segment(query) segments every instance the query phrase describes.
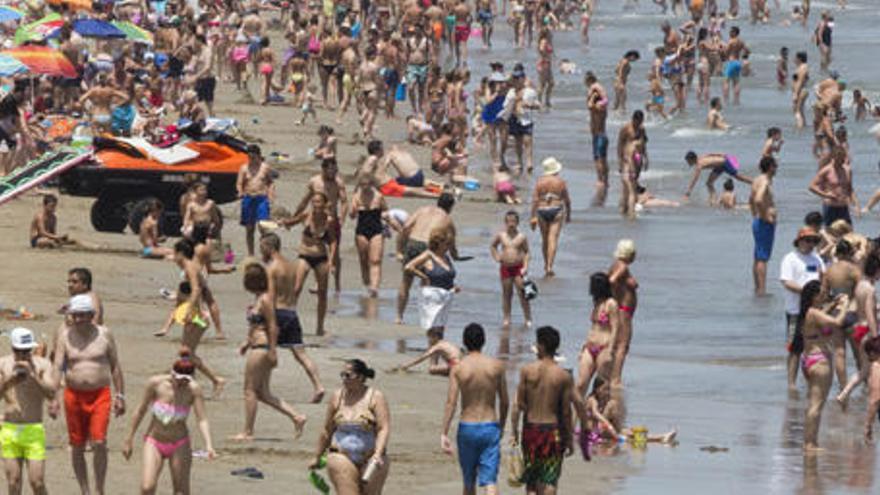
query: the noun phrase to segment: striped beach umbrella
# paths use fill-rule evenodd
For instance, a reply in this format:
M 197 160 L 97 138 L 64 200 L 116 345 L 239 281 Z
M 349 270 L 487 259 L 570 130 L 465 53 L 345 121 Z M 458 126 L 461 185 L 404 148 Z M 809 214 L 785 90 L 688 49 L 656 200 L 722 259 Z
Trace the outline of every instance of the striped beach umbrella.
M 0 55 L 7 55 L 17 60 L 26 66 L 32 72 L 36 74 L 74 78 L 78 77 L 78 73 L 72 63 L 68 60 L 64 54 L 57 50 L 48 47 L 40 46 L 23 46 L 0 52 Z
M 14 41 L 17 46 L 29 41 L 41 41 L 51 37 L 63 26 L 64 22 L 63 18 L 58 13 L 52 13 L 38 20 L 28 24 L 20 26 L 16 31 Z
M 154 39 L 152 33 L 130 22 L 126 21 L 123 22 L 115 21 L 111 24 L 114 26 L 124 33 L 125 33 L 127 39 L 134 42 L 152 45 Z
M 3 23 L 17 20 L 23 17 L 24 13 L 17 9 L 9 6 L 0 6 L 0 23 Z
M 25 65 L 15 58 L 5 54 L 0 54 L 0 77 L 9 77 L 27 71 L 27 67 Z

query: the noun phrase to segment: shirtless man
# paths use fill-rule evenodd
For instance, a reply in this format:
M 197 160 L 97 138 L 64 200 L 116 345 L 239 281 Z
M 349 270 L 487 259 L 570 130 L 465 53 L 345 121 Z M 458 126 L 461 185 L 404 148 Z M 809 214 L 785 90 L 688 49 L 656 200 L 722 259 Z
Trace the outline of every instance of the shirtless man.
M 82 106 L 88 101 L 91 105 L 90 111 L 92 124 L 99 130 L 105 132 L 111 132 L 111 122 L 112 106 L 116 103 L 121 103 L 129 100 L 129 95 L 116 89 L 112 86 L 106 73 L 99 73 L 96 80 L 97 84 L 92 88 L 80 97 L 78 104 Z
M 482 39 L 484 48 L 491 49 L 492 45 L 492 40 L 491 40 L 494 28 L 494 19 L 497 9 L 496 2 L 489 0 L 477 0 L 476 4 L 477 14 L 477 19 L 481 27 L 482 33 Z
M 809 191 L 821 198 L 823 203 L 822 213 L 823 221 L 826 227 L 831 225 L 835 220 L 842 219 L 853 225 L 849 210 L 850 204 L 855 204 L 854 191 L 852 185 L 852 174 L 850 166 L 847 162 L 847 154 L 844 148 L 838 147 L 832 150 L 830 161 L 819 170 L 812 180 L 809 186 Z
M 358 171 L 358 178 L 362 175 L 369 175 L 373 177 L 374 183 L 379 185 L 380 192 L 386 197 L 407 197 L 436 198 L 439 194 L 439 183 L 434 192 L 426 190 L 424 174 L 413 156 L 406 150 L 393 146 L 388 153 L 384 152 L 383 142 L 374 140 L 367 144 L 368 157 Z M 388 175 L 389 166 L 395 169 L 398 175 L 396 179 Z
M 313 195 L 318 192 L 323 193 L 327 196 L 329 211 L 334 221 L 336 240 L 340 239 L 343 224 L 348 214 L 349 206 L 344 182 L 338 173 L 338 166 L 335 158 L 323 160 L 321 164 L 321 173 L 315 175 L 309 179 L 306 193 L 301 200 L 294 213 L 295 217 L 306 211 L 311 202 Z M 341 261 L 338 248 L 333 259 L 335 289 L 337 294 L 341 291 Z
M 302 330 L 296 309 L 296 297 L 293 292 L 296 268 L 294 264 L 281 255 L 281 238 L 272 232 L 260 238 L 260 249 L 263 262 L 265 263 L 269 284 L 268 292 L 275 301 L 275 311 L 278 328 L 277 347 L 290 349 L 295 359 L 306 373 L 314 389 L 311 403 L 320 403 L 324 397 L 325 391 L 320 381 L 317 367 L 306 353 L 302 338 Z
M 458 253 L 455 243 L 455 236 L 456 230 L 450 214 L 455 203 L 454 195 L 444 192 L 439 196 L 436 206 L 425 206 L 418 209 L 409 216 L 400 235 L 404 247 L 403 258 L 400 260 L 404 265 L 428 249 L 428 240 L 434 230 L 439 229 L 446 230 L 450 240 L 451 238 L 449 251 L 453 259 L 458 259 Z M 403 324 L 403 315 L 406 308 L 414 275 L 404 270 L 398 295 L 396 324 Z
M 43 422 L 43 403 L 54 397 L 59 386 L 59 382 L 50 361 L 33 353 L 38 344 L 31 330 L 17 327 L 9 332 L 12 355 L 0 357 L 0 395 L 6 403 L 0 437 L 9 495 L 22 495 L 22 471 L 26 462 L 31 489 L 34 495 L 44 495 L 48 493 L 44 482 L 45 444 L 45 432 Z
M 640 58 L 639 52 L 635 50 L 629 50 L 618 63 L 615 70 L 614 90 L 615 94 L 615 99 L 613 109 L 615 111 L 626 112 L 627 90 L 627 83 L 631 68 L 631 64 Z
M 87 440 L 91 442 L 96 494 L 103 495 L 108 461 L 106 438 L 111 409 L 117 417 L 125 413 L 124 380 L 114 339 L 109 329 L 92 323 L 97 311 L 90 296 L 82 294 L 71 298 L 68 308 L 70 324 L 64 326 L 58 337 L 58 345 L 54 357 L 55 370 L 63 375 L 66 386 L 63 393 L 63 399 L 70 443 L 72 464 L 82 495 L 91 494 L 85 453 Z M 111 394 L 111 383 L 116 394 Z
M 739 170 L 740 166 L 737 158 L 732 155 L 728 155 L 717 153 L 698 155 L 693 151 L 689 151 L 684 158 L 689 167 L 694 167 L 694 172 L 684 195 L 685 201 L 688 201 L 693 189 L 700 177 L 701 173 L 705 170 L 711 170 L 706 182 L 706 186 L 709 193 L 709 206 L 715 206 L 716 202 L 716 192 L 714 185 L 718 178 L 724 173 L 726 173 L 736 180 L 749 184 L 752 184 L 752 179 L 740 173 Z
M 590 114 L 590 130 L 592 138 L 592 148 L 597 177 L 596 192 L 593 202 L 593 206 L 603 206 L 607 195 L 608 187 L 608 173 L 607 154 L 609 141 L 606 132 L 606 126 L 608 103 L 606 91 L 598 81 L 593 72 L 586 72 L 585 83 L 587 87 L 587 108 Z
M 759 166 L 761 174 L 752 181 L 749 202 L 749 207 L 753 217 L 752 230 L 755 245 L 754 252 L 753 275 L 755 291 L 755 295 L 763 297 L 766 293 L 766 281 L 767 263 L 771 257 L 777 221 L 777 211 L 775 205 L 772 188 L 772 182 L 778 167 L 776 160 L 768 155 L 761 159 Z
M 160 200 L 153 200 L 150 204 L 139 228 L 139 239 L 142 245 L 141 256 L 144 258 L 163 259 L 171 259 L 173 256 L 173 248 L 159 246 L 166 239 L 159 234 L 159 223 L 164 207 Z
M 485 341 L 485 331 L 479 324 L 471 323 L 464 328 L 463 342 L 468 354 L 450 371 L 448 392 L 443 419 L 443 432 L 440 439 L 441 449 L 449 455 L 454 452 L 448 435 L 460 395 L 462 403 L 457 438 L 457 447 L 465 495 L 475 495 L 478 484 L 490 495 L 498 495 L 497 477 L 500 455 L 500 443 L 507 418 L 509 403 L 504 362 L 481 353 Z
M 58 248 L 65 244 L 71 243 L 67 235 L 57 235 L 57 221 L 56 212 L 58 201 L 57 197 L 48 193 L 43 198 L 43 202 L 42 209 L 34 215 L 29 230 L 30 244 L 32 248 Z
M 729 127 L 722 114 L 722 105 L 721 98 L 715 97 L 710 100 L 710 108 L 707 115 L 707 125 L 708 129 L 713 130 L 727 131 Z
M 796 53 L 795 57 L 796 67 L 793 75 L 792 94 L 793 111 L 796 123 L 796 128 L 801 129 L 805 126 L 805 120 L 803 111 L 804 105 L 809 95 L 807 84 L 809 80 L 809 68 L 807 64 L 807 53 L 802 51 Z
M 532 494 L 555 495 L 557 482 L 560 476 L 564 457 L 574 452 L 574 424 L 572 414 L 573 407 L 581 421 L 581 430 L 586 430 L 587 420 L 584 405 L 574 388 L 574 383 L 571 373 L 560 367 L 554 359 L 560 344 L 559 332 L 554 327 L 544 326 L 536 330 L 537 361 L 522 367 L 511 418 L 511 424 L 513 440 L 521 445 L 524 464 L 524 469 L 520 481 L 525 484 L 527 493 Z
M 212 232 L 218 225 L 214 225 L 217 221 L 216 205 L 214 201 L 208 198 L 208 191 L 207 184 L 199 182 L 192 186 L 192 200 L 187 203 L 182 224 L 182 232 L 186 238 L 191 234 L 193 227 L 197 224 L 210 224 Z
M 781 129 L 777 127 L 772 127 L 767 130 L 767 137 L 762 147 L 762 151 L 761 153 L 762 157 L 770 157 L 777 158 L 781 150 L 784 143 L 783 134 Z
M 530 304 L 524 294 L 524 278 L 527 274 L 529 261 L 529 252 L 528 239 L 518 228 L 520 217 L 516 211 L 510 209 L 505 216 L 505 229 L 496 233 L 490 246 L 491 257 L 500 265 L 500 276 L 502 287 L 503 327 L 509 327 L 511 319 L 511 305 L 514 287 L 516 287 L 522 309 L 526 327 L 531 327 L 531 317 Z
M 729 101 L 729 95 L 730 87 L 732 84 L 734 96 L 733 104 L 738 105 L 740 101 L 740 83 L 743 67 L 743 56 L 748 55 L 750 51 L 739 37 L 740 31 L 737 26 L 731 26 L 729 33 L 729 39 L 725 46 L 725 52 L 728 59 L 724 66 L 724 77 L 722 84 L 723 97 L 725 102 Z
M 644 125 L 644 114 L 641 110 L 637 110 L 632 113 L 631 121 L 622 126 L 618 134 L 617 144 L 619 171 L 621 177 L 622 189 L 620 203 L 621 212 L 626 218 L 635 219 L 635 205 L 637 201 L 637 194 L 636 189 L 641 171 L 648 168 L 647 153 L 647 136 Z
M 246 229 L 246 239 L 248 256 L 254 256 L 254 234 L 257 223 L 262 220 L 268 220 L 270 216 L 270 204 L 273 199 L 274 193 L 271 167 L 263 159 L 259 145 L 252 144 L 247 146 L 248 163 L 240 168 L 236 184 L 237 194 L 241 201 L 241 217 L 240 222 Z
M 429 60 L 429 53 L 432 43 L 430 39 L 425 36 L 424 26 L 418 24 L 410 32 L 405 42 L 406 75 L 409 97 L 413 113 L 417 115 L 423 115 Z
M 193 87 L 197 95 L 197 100 L 204 103 L 207 109 L 208 116 L 213 117 L 214 94 L 217 80 L 214 71 L 214 58 L 212 49 L 208 44 L 203 34 L 196 34 L 194 38 L 194 54 L 190 63 L 190 68 L 191 74 L 189 82 Z
M 103 303 L 92 287 L 92 275 L 90 270 L 86 268 L 78 267 L 69 270 L 67 280 L 68 295 L 71 297 L 83 294 L 87 295 L 92 299 L 93 307 L 96 309 L 93 322 L 96 325 L 103 325 L 103 318 L 104 314 Z M 62 309 L 65 314 L 67 313 L 67 304 Z

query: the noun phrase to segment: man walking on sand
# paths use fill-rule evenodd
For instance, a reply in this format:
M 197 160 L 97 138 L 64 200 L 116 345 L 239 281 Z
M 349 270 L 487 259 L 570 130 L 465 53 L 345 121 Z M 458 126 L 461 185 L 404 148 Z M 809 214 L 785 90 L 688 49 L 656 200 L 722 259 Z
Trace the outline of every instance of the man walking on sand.
M 450 372 L 448 393 L 443 422 L 443 432 L 441 436 L 441 448 L 451 456 L 453 452 L 448 434 L 460 394 L 462 402 L 457 438 L 457 447 L 460 467 L 462 471 L 465 495 L 475 495 L 477 485 L 484 488 L 487 495 L 498 494 L 497 479 L 500 457 L 500 442 L 507 417 L 509 401 L 505 375 L 505 366 L 500 360 L 483 355 L 481 351 L 485 341 L 484 327 L 472 322 L 464 329 L 463 341 L 468 353 Z
M 236 184 L 237 195 L 241 200 L 241 213 L 240 224 L 246 228 L 246 240 L 248 256 L 254 256 L 254 234 L 257 223 L 262 220 L 268 220 L 270 216 L 270 204 L 274 195 L 274 189 L 272 183 L 272 169 L 263 159 L 260 147 L 254 144 L 247 146 L 248 163 L 242 166 L 239 171 Z
M 400 235 L 403 240 L 403 257 L 402 261 L 405 265 L 418 256 L 428 248 L 428 240 L 434 230 L 446 230 L 451 241 L 449 251 L 453 259 L 458 259 L 458 253 L 455 244 L 455 227 L 450 214 L 455 203 L 454 195 L 448 193 L 442 193 L 437 202 L 436 206 L 425 206 L 418 209 L 409 217 Z M 398 296 L 396 324 L 402 324 L 404 312 L 407 304 L 414 275 L 404 270 Z
M 520 217 L 516 211 L 510 209 L 505 216 L 505 229 L 497 233 L 493 239 L 490 249 L 492 257 L 500 266 L 500 276 L 502 287 L 503 327 L 510 326 L 513 291 L 515 286 L 521 304 L 526 326 L 531 327 L 531 317 L 530 304 L 524 294 L 524 278 L 527 272 L 529 263 L 529 249 L 527 237 L 518 228 Z
M 754 253 L 753 275 L 756 295 L 761 296 L 766 295 L 766 281 L 767 263 L 771 257 L 775 233 L 777 214 L 772 191 L 772 181 L 778 166 L 774 158 L 770 156 L 764 156 L 759 163 L 761 174 L 752 181 L 749 205 L 753 217 L 752 231 L 755 244 Z
M 33 355 L 33 351 L 38 345 L 31 330 L 16 327 L 9 334 L 13 354 L 0 358 L 0 395 L 6 403 L 4 418 L 0 431 L 0 441 L 7 479 L 9 495 L 22 495 L 22 467 L 27 464 L 29 482 L 33 495 L 44 495 L 48 493 L 44 483 L 45 433 L 43 422 L 43 405 L 45 401 L 53 398 L 58 388 L 58 382 L 51 363 L 45 358 Z
M 278 330 L 277 346 L 283 348 L 289 348 L 297 362 L 302 366 L 312 384 L 314 392 L 310 403 L 321 403 L 325 392 L 320 382 L 317 367 L 305 352 L 302 336 L 302 330 L 295 306 L 295 298 L 293 291 L 296 270 L 295 265 L 281 255 L 281 241 L 279 236 L 271 232 L 262 237 L 260 243 L 260 249 L 263 261 L 266 265 L 269 284 L 268 292 L 275 302 L 275 311 Z
M 576 410 L 581 422 L 581 427 L 585 432 L 587 423 L 584 406 L 574 388 L 574 382 L 570 372 L 566 371 L 557 364 L 554 357 L 560 344 L 559 332 L 554 327 L 544 326 L 536 330 L 537 361 L 522 367 L 511 419 L 512 433 L 515 442 L 521 442 L 524 464 L 524 469 L 520 481 L 525 484 L 527 494 L 556 495 L 556 486 L 560 476 L 564 457 L 573 454 L 572 407 Z
M 83 495 L 91 495 L 85 456 L 86 442 L 91 441 L 96 494 L 103 495 L 108 461 L 106 435 L 110 417 L 111 406 L 117 417 L 125 413 L 124 382 L 114 339 L 109 329 L 93 324 L 95 309 L 91 297 L 85 294 L 72 297 L 68 306 L 69 324 L 63 328 L 58 338 L 58 346 L 54 358 L 54 366 L 64 377 L 66 384 L 63 394 L 73 469 Z M 111 382 L 116 394 L 111 395 Z

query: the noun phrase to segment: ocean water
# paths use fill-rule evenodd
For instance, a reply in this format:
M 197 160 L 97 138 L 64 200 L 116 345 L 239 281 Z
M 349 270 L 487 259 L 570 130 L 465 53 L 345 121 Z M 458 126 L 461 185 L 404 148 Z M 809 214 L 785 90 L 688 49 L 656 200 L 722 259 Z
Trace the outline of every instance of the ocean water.
M 782 127 L 785 141 L 774 187 L 779 214 L 774 253 L 769 265 L 767 298 L 753 297 L 751 275 L 752 243 L 748 211 L 723 212 L 706 207 L 705 188 L 698 182 L 692 203 L 681 208 L 643 211 L 636 222 L 623 221 L 616 210 L 620 180 L 614 176 L 605 208 L 590 208 L 594 180 L 582 73 L 593 70 L 610 94 L 614 67 L 625 50 L 638 49 L 643 59 L 634 65 L 629 85 L 629 112 L 648 100 L 647 74 L 654 47 L 662 41 L 659 23 L 666 19 L 649 0 L 643 0 L 624 13 L 621 1 L 600 0 L 591 27 L 591 46 L 582 46 L 577 31 L 554 34 L 556 57 L 577 62 L 578 75 L 557 75 L 552 112 L 539 114 L 535 128 L 535 164 L 551 154 L 560 160 L 573 195 L 573 220 L 564 230 L 554 280 L 537 280 L 541 292 L 533 307 L 537 325 L 551 324 L 562 330 L 565 367 L 576 367 L 577 353 L 587 334 L 589 310 L 588 275 L 608 268 L 617 240 L 634 238 L 639 256 L 632 269 L 641 286 L 631 353 L 625 368 L 625 395 L 629 424 L 643 424 L 656 433 L 677 426 L 681 443 L 677 448 L 650 447 L 646 453 L 623 451 L 635 472 L 613 486 L 616 493 L 857 493 L 874 493 L 875 449 L 861 444 L 865 400 L 857 391 L 846 415 L 832 402 L 825 407 L 819 443 L 828 450 L 818 456 L 804 459 L 801 451 L 805 393 L 791 399 L 785 391 L 783 291 L 778 281 L 779 265 L 806 213 L 821 205 L 806 189 L 817 165 L 811 154 L 812 132 L 794 130 L 789 92 L 776 89 L 774 60 L 781 46 L 809 52 L 812 83 L 819 82 L 818 53 L 809 38 L 821 9 L 835 9 L 834 58 L 832 65 L 850 85 L 872 95 L 880 94 L 876 62 L 876 28 L 880 15 L 876 0 L 850 1 L 846 11 L 837 11 L 836 2 L 814 2 L 809 29 L 779 26 L 783 14 L 774 10 L 771 24 L 753 26 L 745 19 L 726 23 L 740 26 L 743 39 L 752 51 L 753 77 L 743 79 L 742 105 L 725 108 L 725 117 L 734 128 L 726 134 L 704 130 L 705 112 L 690 94 L 687 113 L 665 122 L 649 120 L 651 168 L 643 181 L 657 197 L 680 200 L 691 174 L 683 159 L 685 151 L 731 153 L 739 157 L 744 173 L 754 177 L 766 127 Z M 502 331 L 497 270 L 488 253 L 488 244 L 506 207 L 486 204 L 499 213 L 496 225 L 462 227 L 462 251 L 477 258 L 459 265 L 458 283 L 466 290 L 454 304 L 447 338 L 458 342 L 463 324 L 479 320 L 489 331 L 488 350 L 509 360 L 511 381 L 516 379 L 516 366 L 529 359 L 533 333 L 519 326 Z M 878 143 L 868 130 L 874 122 L 848 122 L 856 190 L 862 203 L 878 185 Z M 523 62 L 534 79 L 535 49 L 511 49 L 511 33 L 502 19 L 496 20 L 495 50 L 483 52 L 477 39 L 470 42 L 470 64 L 475 82 L 488 73 L 488 61 Z M 615 135 L 628 116 L 609 116 L 610 168 L 615 171 Z M 856 220 L 856 230 L 875 237 L 880 225 L 875 214 Z M 393 290 L 385 289 L 378 318 L 393 319 Z M 535 268 L 541 267 L 539 235 L 529 232 Z M 425 346 L 419 334 L 409 342 L 386 345 L 398 349 Z M 417 322 L 414 290 L 406 319 Z M 737 182 L 738 201 L 746 203 L 749 190 Z M 726 447 L 729 451 L 712 454 L 699 450 L 704 446 Z M 342 312 L 355 310 L 354 298 L 343 298 Z M 720 96 L 721 82 L 715 78 L 712 96 Z M 527 179 L 521 185 L 526 199 L 531 186 Z M 791 2 L 782 0 L 783 13 L 791 12 Z M 742 0 L 741 12 L 747 16 L 748 1 Z M 522 321 L 515 301 L 514 321 Z M 474 167 L 488 166 L 484 156 Z

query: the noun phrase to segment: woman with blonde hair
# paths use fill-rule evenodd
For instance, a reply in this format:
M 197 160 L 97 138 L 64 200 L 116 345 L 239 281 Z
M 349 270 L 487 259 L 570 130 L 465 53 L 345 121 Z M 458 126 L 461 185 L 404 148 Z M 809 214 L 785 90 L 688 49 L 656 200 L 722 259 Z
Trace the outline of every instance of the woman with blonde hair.
M 611 381 L 611 386 L 620 386 L 622 382 L 622 371 L 632 338 L 633 320 L 637 305 L 637 299 L 638 282 L 630 271 L 630 266 L 636 259 L 636 247 L 634 241 L 630 239 L 622 239 L 618 243 L 614 253 L 615 260 L 609 269 L 608 273 L 612 294 L 618 305 L 620 320 L 620 327 L 614 346 L 614 352 L 615 358 L 612 366 Z
M 445 330 L 446 323 L 453 298 L 453 294 L 460 289 L 454 285 L 456 271 L 448 254 L 452 239 L 447 230 L 438 228 L 431 231 L 427 249 L 404 266 L 404 271 L 422 279 L 420 307 L 420 319 L 422 328 L 426 330 L 435 328 Z

